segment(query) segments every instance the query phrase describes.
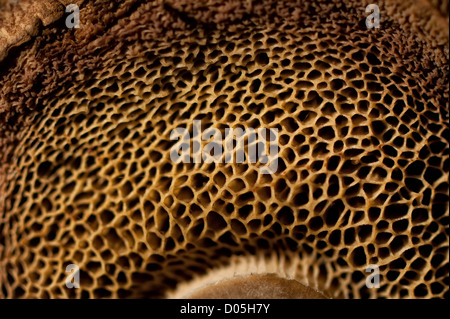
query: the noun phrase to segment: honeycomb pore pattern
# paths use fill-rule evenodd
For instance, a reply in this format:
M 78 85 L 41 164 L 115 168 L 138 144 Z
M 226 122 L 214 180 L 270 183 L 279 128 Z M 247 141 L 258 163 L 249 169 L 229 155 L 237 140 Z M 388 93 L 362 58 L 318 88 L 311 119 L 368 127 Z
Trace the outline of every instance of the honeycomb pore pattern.
M 38 71 L 43 82 L 32 87 L 27 103 L 18 97 L 21 86 L 12 84 L 18 76 L 13 67 L 3 78 L 3 98 L 17 101 L 16 110 L 23 110 L 24 115 L 11 117 L 18 121 L 4 148 L 9 155 L 4 176 L 4 210 L 0 216 L 0 297 L 65 298 L 162 297 L 182 284 L 229 263 L 233 256 L 282 256 L 287 266 L 294 267 L 294 277 L 333 298 L 420 298 L 443 297 L 448 294 L 448 182 L 449 158 L 448 135 L 448 60 L 442 47 L 436 48 L 409 35 L 393 22 L 387 21 L 380 30 L 367 31 L 359 5 L 349 1 L 348 11 L 338 10 L 340 0 L 325 6 L 311 4 L 310 11 L 288 11 L 290 1 L 277 2 L 286 11 L 273 9 L 275 1 L 264 1 L 265 14 L 255 9 L 247 20 L 235 20 L 233 14 L 214 17 L 226 23 L 215 26 L 205 22 L 209 15 L 195 16 L 191 1 L 163 5 L 158 1 L 140 5 L 123 3 L 124 16 L 104 15 L 112 26 L 94 41 L 80 30 L 57 32 L 59 26 L 51 26 L 18 56 L 17 69 L 36 49 L 45 54 L 68 51 L 77 64 L 56 63 L 57 75 L 48 69 Z M 278 128 L 279 165 L 275 174 L 260 174 L 258 163 L 175 163 L 170 159 L 171 130 L 181 127 L 193 132 L 193 120 L 200 120 L 203 128 Z M 365 268 L 371 263 L 380 266 L 381 288 L 367 289 Z M 81 269 L 80 289 L 66 289 L 67 265 L 76 263 Z M 83 54 L 68 48 L 73 40 L 85 38 L 101 47 Z M 98 13 L 96 4 L 89 2 L 80 11 L 88 17 Z M 336 24 L 317 12 L 327 9 L 338 11 Z M 159 39 L 141 30 L 144 23 L 161 33 Z M 159 21 L 170 21 L 172 33 L 157 25 Z M 160 16 L 155 20 L 155 6 Z M 351 32 L 341 25 L 352 26 Z

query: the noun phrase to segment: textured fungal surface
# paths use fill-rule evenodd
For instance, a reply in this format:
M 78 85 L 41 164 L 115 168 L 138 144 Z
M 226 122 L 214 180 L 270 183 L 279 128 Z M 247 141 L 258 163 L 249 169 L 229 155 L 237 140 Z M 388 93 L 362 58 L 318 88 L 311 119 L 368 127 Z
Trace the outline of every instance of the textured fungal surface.
M 134 1 L 88 1 L 81 6 L 82 27 L 69 30 L 56 20 L 2 62 L 0 77 L 2 176 L 0 214 L 0 298 L 46 298 L 165 297 L 182 285 L 238 260 L 279 260 L 275 268 L 332 298 L 441 298 L 448 296 L 449 218 L 448 29 L 448 21 L 429 5 L 428 9 L 438 16 L 425 26 L 417 14 L 403 26 L 395 14 L 382 16 L 381 29 L 368 30 L 365 24 L 365 4 L 349 1 L 318 1 L 300 5 L 290 1 L 265 1 L 248 8 L 244 2 L 151 1 L 144 4 Z M 279 166 L 274 174 L 260 174 L 260 163 L 174 163 L 170 157 L 172 130 L 180 127 L 192 132 L 194 120 L 200 120 L 203 128 L 278 128 Z M 66 289 L 66 265 L 78 264 L 81 276 L 80 289 Z M 366 288 L 367 265 L 378 265 L 381 276 L 380 288 Z M 395 11 L 394 1 L 386 1 L 381 12 Z

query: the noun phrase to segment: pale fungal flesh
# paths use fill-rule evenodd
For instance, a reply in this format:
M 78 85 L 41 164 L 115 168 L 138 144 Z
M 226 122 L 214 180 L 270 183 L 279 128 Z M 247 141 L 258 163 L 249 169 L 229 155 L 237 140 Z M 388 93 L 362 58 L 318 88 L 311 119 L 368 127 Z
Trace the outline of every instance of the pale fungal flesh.
M 220 282 L 221 271 L 235 266 L 242 270 L 233 274 L 269 281 L 276 277 L 281 286 L 302 285 L 325 298 L 442 298 L 448 295 L 449 150 L 448 1 L 380 1 L 381 28 L 369 30 L 365 25 L 367 1 L 207 1 L 80 1 L 81 28 L 67 29 L 64 24 L 64 1 L 20 1 L 20 10 L 5 4 L 0 17 L 0 146 L 1 157 L 0 250 L 0 298 L 156 298 L 186 295 L 183 287 L 203 288 L 195 283 Z M 174 127 L 192 128 L 195 119 L 205 127 L 226 128 L 278 128 L 279 160 L 276 174 L 261 175 L 256 164 L 174 163 L 169 154 L 174 143 L 169 136 Z M 80 266 L 80 289 L 67 289 L 64 284 L 67 264 Z M 367 266 L 378 265 L 381 277 L 381 288 L 369 289 L 366 284 Z M 20 25 L 11 25 L 10 20 L 21 20 Z

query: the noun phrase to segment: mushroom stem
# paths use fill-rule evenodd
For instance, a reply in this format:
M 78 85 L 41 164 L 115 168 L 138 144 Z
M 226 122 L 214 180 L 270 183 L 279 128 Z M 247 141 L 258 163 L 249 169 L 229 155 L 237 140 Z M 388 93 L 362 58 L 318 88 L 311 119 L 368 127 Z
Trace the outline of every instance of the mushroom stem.
M 322 293 L 304 285 L 296 280 L 283 278 L 275 274 L 256 274 L 254 275 L 238 277 L 217 282 L 192 292 L 187 298 L 192 299 L 327 299 Z

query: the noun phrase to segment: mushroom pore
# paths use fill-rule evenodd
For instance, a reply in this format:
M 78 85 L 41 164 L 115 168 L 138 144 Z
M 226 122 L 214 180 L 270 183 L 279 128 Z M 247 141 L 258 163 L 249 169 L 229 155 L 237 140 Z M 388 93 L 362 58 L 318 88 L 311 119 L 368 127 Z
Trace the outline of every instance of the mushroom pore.
M 365 23 L 367 1 L 238 1 L 133 1 L 76 1 L 80 6 L 80 28 L 65 27 L 65 1 L 23 1 L 0 10 L 0 298 L 111 298 L 216 297 L 437 298 L 448 297 L 449 129 L 448 1 L 380 1 L 381 28 L 368 29 Z M 278 129 L 279 165 L 274 174 L 260 174 L 258 163 L 174 163 L 170 157 L 172 129 L 184 128 L 192 132 L 195 119 L 205 128 Z M 75 263 L 80 269 L 80 290 L 65 287 L 66 267 Z M 367 266 L 376 264 L 381 275 L 380 288 L 367 288 Z M 256 286 L 261 287 L 260 296 L 249 293 Z

